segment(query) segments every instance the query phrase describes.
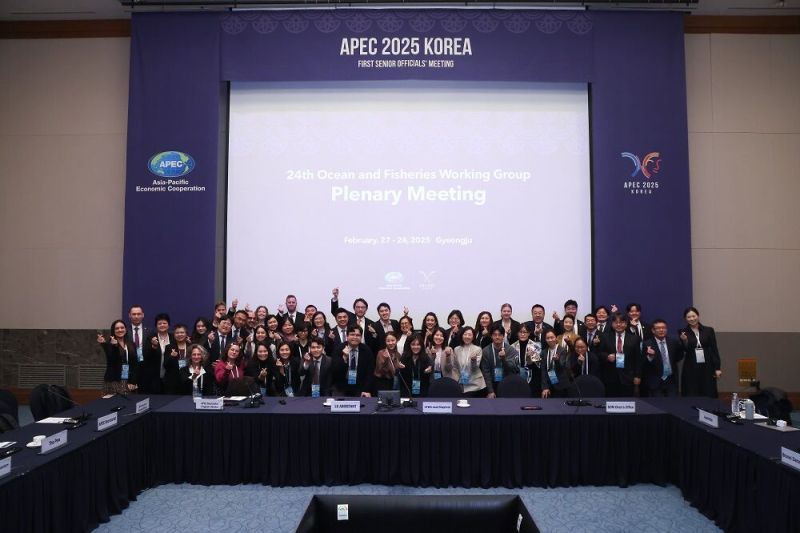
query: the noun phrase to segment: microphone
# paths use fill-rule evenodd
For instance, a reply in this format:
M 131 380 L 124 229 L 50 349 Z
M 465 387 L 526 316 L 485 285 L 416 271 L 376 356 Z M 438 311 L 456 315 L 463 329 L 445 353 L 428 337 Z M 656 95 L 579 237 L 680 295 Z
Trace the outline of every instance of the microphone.
M 578 393 L 578 399 L 569 400 L 565 401 L 565 405 L 575 407 L 592 406 L 591 402 L 582 399 L 582 393 L 577 378 L 575 378 L 572 368 L 570 368 L 570 374 L 572 378 L 572 381 Z M 588 358 L 588 351 L 587 356 Z
M 75 429 L 82 426 L 92 417 L 91 413 L 86 413 L 83 406 L 80 405 L 69 397 L 62 394 L 51 383 L 47 387 L 49 392 L 54 395 L 71 403 L 73 406 L 81 408 L 82 414 L 76 417 L 71 418 L 74 422 L 70 424 L 67 421 L 68 429 Z
M 243 407 L 248 408 L 255 408 L 259 406 L 264 404 L 262 395 L 260 391 L 256 385 L 255 380 L 248 383 L 248 389 L 251 394 L 244 402 Z M 253 391 L 254 386 L 257 390 Z
M 398 371 L 393 363 L 391 355 L 389 359 L 392 366 L 395 371 L 395 373 L 400 379 L 403 384 L 409 392 L 410 398 L 404 404 L 410 407 L 415 407 L 417 403 L 413 398 L 412 393 L 412 389 L 408 385 L 404 378 L 403 379 L 402 373 Z M 402 399 L 400 404 L 403 404 Z

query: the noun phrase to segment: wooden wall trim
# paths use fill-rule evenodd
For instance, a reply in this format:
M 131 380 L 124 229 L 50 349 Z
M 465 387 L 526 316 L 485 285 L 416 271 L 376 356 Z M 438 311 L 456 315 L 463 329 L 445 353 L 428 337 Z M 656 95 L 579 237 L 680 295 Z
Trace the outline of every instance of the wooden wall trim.
M 684 15 L 684 34 L 693 34 L 722 33 L 731 34 L 800 34 L 800 16 L 722 16 L 692 15 Z
M 130 19 L 111 19 L 107 20 L 59 20 L 37 21 L 0 21 L 0 39 L 31 39 L 86 38 L 130 37 L 131 33 Z

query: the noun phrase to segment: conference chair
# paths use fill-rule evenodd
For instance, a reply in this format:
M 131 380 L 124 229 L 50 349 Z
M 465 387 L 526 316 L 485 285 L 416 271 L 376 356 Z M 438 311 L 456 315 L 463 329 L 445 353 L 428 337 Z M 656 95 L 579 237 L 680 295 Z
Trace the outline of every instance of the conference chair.
M 224 391 L 224 396 L 249 396 L 258 391 L 258 387 L 254 385 L 255 380 L 251 377 L 248 376 L 239 378 L 229 380 L 227 387 Z
M 595 376 L 589 375 L 582 375 L 577 377 L 573 383 L 568 387 L 568 396 L 572 398 L 576 398 L 580 397 L 585 398 L 604 398 L 606 394 L 605 387 L 601 380 Z
M 531 397 L 531 392 L 529 384 L 518 374 L 510 374 L 503 379 L 497 386 L 497 396 L 503 398 L 527 398 Z
M 18 402 L 15 396 L 9 391 L 0 389 L 0 404 L 5 404 L 6 407 L 5 410 L 1 409 L 0 408 L 0 412 L 10 414 L 18 424 L 19 421 L 19 415 Z
M 461 385 L 453 379 L 448 377 L 443 377 L 439 379 L 431 381 L 428 393 L 428 397 L 437 398 L 454 398 L 461 397 L 463 393 Z
M 54 415 L 72 407 L 71 398 L 65 388 L 55 385 L 41 384 L 32 389 L 29 399 L 30 409 L 35 421 L 37 421 Z
M 17 420 L 14 419 L 13 416 L 4 411 L 4 409 L 9 409 L 9 407 L 0 401 L 0 434 L 1 434 L 7 431 L 10 431 L 19 427 Z

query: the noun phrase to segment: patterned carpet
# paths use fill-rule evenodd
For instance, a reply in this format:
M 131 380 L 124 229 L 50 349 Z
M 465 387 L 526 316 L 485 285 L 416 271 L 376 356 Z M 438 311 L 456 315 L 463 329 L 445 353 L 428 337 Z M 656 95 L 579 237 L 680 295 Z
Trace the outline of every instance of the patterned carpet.
M 521 490 L 495 489 L 435 489 L 395 486 L 361 485 L 355 486 L 275 488 L 255 485 L 223 486 L 166 485 L 145 491 L 123 514 L 112 517 L 110 522 L 99 527 L 98 532 L 136 532 L 184 533 L 188 531 L 223 531 L 227 533 L 261 531 L 273 533 L 294 531 L 313 494 L 349 494 L 394 496 L 416 494 L 456 495 L 461 494 L 519 494 L 525 502 L 539 528 L 544 532 L 689 532 L 696 533 L 720 531 L 715 525 L 686 503 L 677 488 L 639 485 L 623 489 L 615 487 L 582 487 L 551 489 L 532 488 Z

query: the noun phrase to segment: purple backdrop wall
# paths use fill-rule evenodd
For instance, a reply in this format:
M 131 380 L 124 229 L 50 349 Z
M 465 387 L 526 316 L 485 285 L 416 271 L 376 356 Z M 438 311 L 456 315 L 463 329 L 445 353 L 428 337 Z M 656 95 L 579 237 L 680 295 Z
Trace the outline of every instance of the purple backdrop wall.
M 214 297 L 216 176 L 218 167 L 220 83 L 231 81 L 391 80 L 395 79 L 566 82 L 589 82 L 591 90 L 595 303 L 641 302 L 648 318 L 658 314 L 676 322 L 692 296 L 683 24 L 681 14 L 468 10 L 317 10 L 307 11 L 241 12 L 233 14 L 133 14 L 126 197 L 123 307 L 140 302 L 150 314 L 166 309 L 182 322 L 210 312 Z M 152 157 L 167 150 L 189 155 L 194 161 L 193 169 L 167 183 L 147 168 Z M 424 47 L 438 38 L 469 40 L 471 55 L 446 54 Z M 376 54 L 354 55 L 342 54 L 343 38 L 375 38 Z M 383 39 L 394 39 L 410 53 L 412 39 L 418 39 L 419 53 L 382 55 Z M 426 60 L 425 66 L 396 63 L 385 68 L 358 62 L 371 60 Z

